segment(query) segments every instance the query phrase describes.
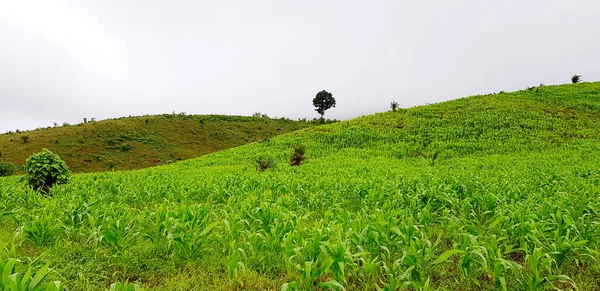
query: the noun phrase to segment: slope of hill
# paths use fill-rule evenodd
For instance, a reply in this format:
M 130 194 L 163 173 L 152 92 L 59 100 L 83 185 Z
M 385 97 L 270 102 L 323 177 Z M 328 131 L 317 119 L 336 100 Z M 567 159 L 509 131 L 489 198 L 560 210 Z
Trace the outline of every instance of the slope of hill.
M 51 265 L 55 272 L 48 278 L 62 280 L 73 290 L 101 290 L 116 281 L 136 282 L 149 290 L 344 290 L 546 290 L 556 288 L 567 290 L 597 290 L 600 286 L 600 119 L 600 82 L 547 87 L 534 90 L 471 97 L 447 102 L 372 115 L 344 122 L 304 129 L 275 137 L 268 142 L 254 143 L 174 164 L 127 172 L 78 174 L 69 184 L 54 188 L 52 199 L 27 191 L 18 177 L 0 178 L 0 213 L 6 213 L 0 223 L 0 257 L 37 258 L 33 266 Z M 306 159 L 300 167 L 288 166 L 293 146 L 306 145 Z M 261 156 L 275 160 L 276 166 L 263 172 L 256 170 L 254 161 Z
M 44 148 L 48 148 L 61 156 L 74 172 L 94 172 L 112 170 L 124 170 L 137 169 L 197 157 L 220 150 L 237 146 L 310 126 L 310 123 L 289 120 L 239 116 L 195 115 L 168 114 L 162 115 L 123 118 L 16 133 L 0 135 L 0 151 L 3 158 L 21 167 L 29 155 Z

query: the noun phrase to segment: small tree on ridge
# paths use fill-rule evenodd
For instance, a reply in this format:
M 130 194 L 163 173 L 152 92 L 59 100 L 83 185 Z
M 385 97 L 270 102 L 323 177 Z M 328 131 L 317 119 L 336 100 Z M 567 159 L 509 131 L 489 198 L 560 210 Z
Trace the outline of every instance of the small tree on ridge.
M 316 111 L 321 115 L 321 119 L 322 119 L 325 112 L 327 110 L 333 107 L 335 108 L 336 104 L 335 98 L 334 98 L 332 94 L 324 90 L 318 92 L 313 100 L 313 105 L 314 105 L 316 109 L 314 110 Z

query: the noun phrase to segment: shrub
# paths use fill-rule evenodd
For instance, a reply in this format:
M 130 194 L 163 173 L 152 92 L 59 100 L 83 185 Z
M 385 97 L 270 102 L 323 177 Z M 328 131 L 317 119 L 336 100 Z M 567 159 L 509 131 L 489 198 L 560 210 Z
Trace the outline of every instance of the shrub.
M 25 136 L 21 136 L 22 142 L 24 143 L 28 143 L 30 139 L 31 138 L 27 135 L 23 135 Z
M 581 82 L 581 75 L 576 75 L 572 76 L 571 80 L 573 84 Z
M 304 156 L 306 149 L 304 145 L 295 145 L 294 148 L 292 156 L 290 160 L 290 165 L 293 166 L 299 166 L 301 163 L 305 158 Z
M 2 177 L 9 176 L 13 174 L 16 168 L 16 166 L 10 162 L 0 160 L 0 177 Z
M 117 148 L 121 151 L 129 151 L 133 149 L 134 148 L 133 146 L 128 144 L 125 144 L 120 146 Z
M 273 159 L 269 159 L 262 157 L 261 157 L 256 160 L 256 169 L 259 171 L 264 171 L 267 169 L 272 168 L 276 165 L 275 164 Z
M 24 168 L 26 172 L 26 177 L 29 184 L 32 189 L 48 194 L 50 190 L 53 186 L 67 183 L 69 178 L 69 169 L 64 161 L 57 155 L 47 149 L 43 149 L 43 151 L 31 155 L 26 161 Z

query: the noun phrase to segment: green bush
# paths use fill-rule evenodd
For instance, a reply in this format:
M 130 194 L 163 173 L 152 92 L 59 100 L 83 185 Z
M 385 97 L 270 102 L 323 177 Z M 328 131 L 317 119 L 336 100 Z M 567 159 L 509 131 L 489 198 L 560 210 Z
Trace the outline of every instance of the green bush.
M 9 176 L 13 174 L 16 168 L 16 166 L 10 162 L 0 160 L 0 177 L 2 177 Z
M 43 151 L 34 154 L 27 159 L 24 168 L 27 174 L 26 178 L 32 189 L 41 191 L 42 192 L 48 194 L 51 188 L 55 185 L 64 184 L 68 182 L 70 172 L 65 162 L 57 155 L 47 149 L 43 149 Z

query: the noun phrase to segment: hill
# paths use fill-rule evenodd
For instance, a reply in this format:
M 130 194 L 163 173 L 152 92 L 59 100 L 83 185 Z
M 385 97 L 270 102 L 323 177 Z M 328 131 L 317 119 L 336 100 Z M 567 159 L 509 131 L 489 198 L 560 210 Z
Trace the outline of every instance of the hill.
M 113 170 L 127 170 L 143 168 L 201 156 L 213 152 L 272 137 L 276 135 L 311 126 L 311 122 L 303 122 L 284 119 L 272 119 L 265 117 L 169 114 L 161 115 L 122 118 L 14 133 L 0 135 L 0 159 L 4 159 L 22 167 L 28 156 L 44 148 L 48 148 L 61 156 L 74 172 L 95 172 Z
M 377 290 L 575 290 L 597 290 L 600 285 L 600 154 L 600 83 L 584 83 L 473 97 L 367 116 L 343 122 L 303 129 L 272 138 L 269 142 L 254 143 L 178 163 L 136 171 L 73 175 L 71 183 L 54 188 L 50 199 L 26 190 L 19 177 L 0 178 L 0 213 L 6 213 L 0 223 L 0 240 L 6 245 L 0 257 L 35 258 L 34 266 L 50 265 L 56 271 L 47 278 L 64 281 L 72 290 L 100 290 L 117 281 L 135 282 L 150 290 Z M 301 144 L 307 148 L 302 166 L 288 166 L 293 146 Z M 275 167 L 257 172 L 254 160 L 261 157 L 275 160 Z

